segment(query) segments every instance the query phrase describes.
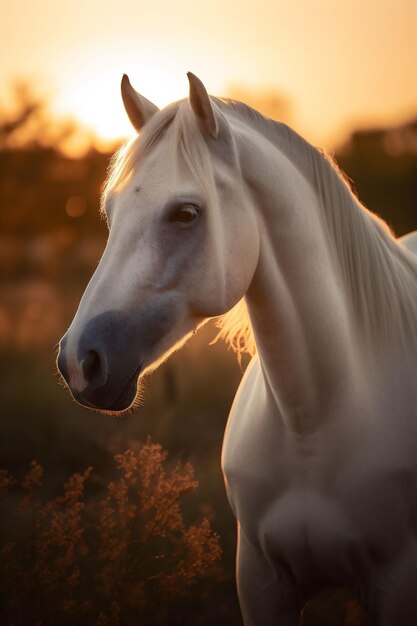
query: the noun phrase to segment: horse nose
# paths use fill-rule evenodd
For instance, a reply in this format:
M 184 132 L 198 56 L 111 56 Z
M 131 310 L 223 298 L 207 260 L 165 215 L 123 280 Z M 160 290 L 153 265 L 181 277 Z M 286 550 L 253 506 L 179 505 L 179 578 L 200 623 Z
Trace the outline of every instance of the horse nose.
M 104 354 L 99 345 L 94 345 L 94 341 L 88 340 L 83 337 L 77 350 L 72 351 L 68 349 L 68 333 L 60 341 L 59 351 L 57 359 L 57 368 L 73 394 L 77 396 L 77 400 L 81 396 L 84 389 L 90 392 L 100 389 L 107 383 L 107 362 Z
M 97 349 L 90 348 L 87 352 L 83 359 L 81 355 L 81 369 L 86 383 L 91 389 L 101 387 L 105 385 L 107 377 L 107 371 L 105 358 L 100 353 Z
M 116 311 L 107 311 L 89 319 L 80 331 L 78 325 L 71 326 L 61 343 L 58 358 L 58 367 L 74 399 L 83 406 L 100 410 L 122 411 L 132 404 L 137 392 L 137 382 L 141 367 L 132 346 L 138 344 L 138 340 L 135 336 L 136 327 L 126 321 L 126 314 Z

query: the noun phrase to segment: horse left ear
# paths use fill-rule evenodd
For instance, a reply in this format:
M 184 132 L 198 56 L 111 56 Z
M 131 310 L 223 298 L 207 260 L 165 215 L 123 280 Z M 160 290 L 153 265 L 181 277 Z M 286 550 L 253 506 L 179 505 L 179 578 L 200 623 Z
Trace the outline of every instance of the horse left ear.
M 146 123 L 155 113 L 159 111 L 158 107 L 137 92 L 132 86 L 127 75 L 124 73 L 121 83 L 121 92 L 124 105 L 129 118 L 135 129 L 139 132 Z
M 210 99 L 204 85 L 200 79 L 192 73 L 188 71 L 187 76 L 188 76 L 190 89 L 189 94 L 189 101 L 192 109 L 197 118 L 202 132 L 215 140 L 218 135 L 218 126 Z

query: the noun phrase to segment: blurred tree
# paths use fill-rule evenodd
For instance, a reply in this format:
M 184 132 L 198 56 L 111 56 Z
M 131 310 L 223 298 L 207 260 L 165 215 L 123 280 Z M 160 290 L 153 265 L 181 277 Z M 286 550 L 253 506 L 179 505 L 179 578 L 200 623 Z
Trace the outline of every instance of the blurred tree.
M 0 107 L 0 150 L 22 148 L 22 149 L 48 147 L 65 151 L 66 146 L 79 141 L 82 145 L 92 144 L 92 133 L 81 127 L 72 119 L 59 119 L 51 114 L 46 96 L 39 94 L 28 80 L 22 79 L 16 79 L 11 87 L 12 111 Z
M 27 125 L 30 120 L 36 117 L 39 110 L 43 108 L 43 103 L 31 92 L 30 88 L 26 83 L 16 82 L 13 89 L 15 97 L 13 99 L 18 102 L 17 107 L 17 111 L 9 120 L 2 110 L 1 116 L 7 118 L 0 121 L 0 149 L 4 150 L 5 148 L 10 147 L 13 143 L 13 139 L 14 135 Z
M 352 133 L 348 139 L 336 152 L 336 159 L 341 167 L 346 172 L 353 182 L 361 201 L 373 211 L 382 216 L 390 225 L 398 237 L 417 228 L 417 117 L 401 125 L 385 128 L 358 130 Z
M 250 106 L 264 115 L 272 119 L 283 122 L 289 123 L 291 119 L 291 106 L 287 97 L 273 89 L 255 90 L 243 85 L 236 84 L 228 87 L 226 93 L 229 98 L 240 101 Z
M 93 147 L 89 135 L 83 138 L 84 144 L 89 144 L 91 148 L 82 156 L 72 158 L 62 151 L 67 143 L 76 141 L 83 133 L 72 121 L 61 121 L 52 116 L 45 98 L 38 95 L 30 84 L 24 81 L 16 81 L 12 89 L 14 105 L 11 113 L 0 110 L 0 279 L 7 281 L 31 276 L 48 277 L 74 273 L 88 277 L 104 245 L 107 230 L 98 213 L 101 186 L 104 179 L 110 155 L 101 153 Z

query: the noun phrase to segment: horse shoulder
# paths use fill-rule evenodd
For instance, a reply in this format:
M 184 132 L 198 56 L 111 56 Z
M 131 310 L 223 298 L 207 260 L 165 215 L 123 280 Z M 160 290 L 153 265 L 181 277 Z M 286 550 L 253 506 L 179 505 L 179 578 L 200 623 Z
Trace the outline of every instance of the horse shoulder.
M 279 445 L 283 440 L 282 424 L 275 418 L 259 361 L 255 355 L 248 367 L 237 392 L 230 412 L 224 437 L 222 455 L 222 467 L 229 499 L 237 518 L 248 515 L 252 517 L 251 510 L 259 507 L 259 499 L 266 498 L 279 494 L 281 489 L 280 485 L 285 478 L 285 468 L 281 465 L 283 456 Z M 278 476 L 278 482 L 272 482 L 272 475 Z M 275 472 L 278 464 L 280 471 Z M 258 515 L 254 512 L 254 519 Z

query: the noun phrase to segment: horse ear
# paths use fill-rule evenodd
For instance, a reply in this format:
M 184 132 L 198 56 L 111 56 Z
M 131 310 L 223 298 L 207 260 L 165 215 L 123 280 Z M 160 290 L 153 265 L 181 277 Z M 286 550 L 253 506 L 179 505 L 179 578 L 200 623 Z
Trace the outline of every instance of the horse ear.
M 187 74 L 190 88 L 189 95 L 189 101 L 192 109 L 198 120 L 201 130 L 207 135 L 214 139 L 216 139 L 218 135 L 218 127 L 210 98 L 203 84 L 199 78 L 189 71 Z
M 132 124 L 137 131 L 140 131 L 145 124 L 155 113 L 159 111 L 158 107 L 134 90 L 130 82 L 128 76 L 124 73 L 121 83 L 121 92 L 124 105 L 128 116 Z

